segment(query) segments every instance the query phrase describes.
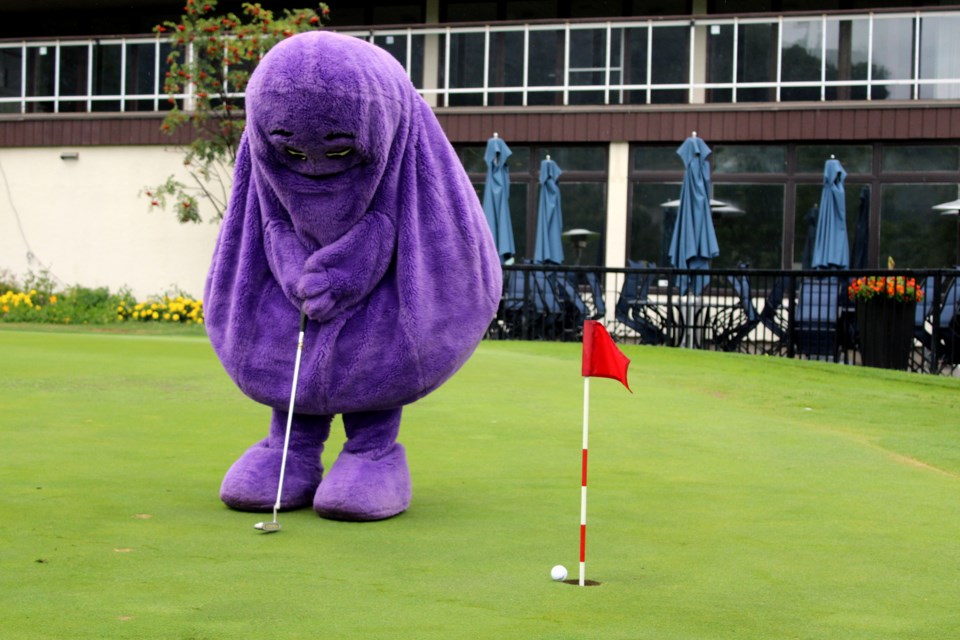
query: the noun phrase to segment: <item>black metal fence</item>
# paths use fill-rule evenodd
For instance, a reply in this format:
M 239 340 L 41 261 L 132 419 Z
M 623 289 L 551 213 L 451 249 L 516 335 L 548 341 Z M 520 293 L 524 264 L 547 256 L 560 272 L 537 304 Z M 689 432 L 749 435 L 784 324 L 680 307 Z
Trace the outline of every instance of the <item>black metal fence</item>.
M 504 293 L 497 315 L 488 332 L 487 339 L 518 340 L 580 341 L 584 319 L 600 320 L 618 342 L 805 358 L 939 374 L 956 372 L 960 359 L 960 316 L 958 312 L 960 269 L 926 270 L 681 270 L 651 266 L 621 269 L 543 265 L 520 265 L 504 267 Z M 867 276 L 913 278 L 924 292 L 924 300 L 914 304 L 855 303 L 848 298 L 848 288 L 855 279 Z

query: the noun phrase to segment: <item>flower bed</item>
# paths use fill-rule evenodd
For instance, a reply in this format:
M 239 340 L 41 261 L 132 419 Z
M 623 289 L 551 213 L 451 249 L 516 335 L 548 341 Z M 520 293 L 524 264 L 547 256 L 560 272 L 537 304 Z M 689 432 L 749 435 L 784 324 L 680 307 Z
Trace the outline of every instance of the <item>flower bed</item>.
M 77 286 L 65 287 L 59 286 L 46 274 L 36 275 L 28 274 L 22 287 L 13 277 L 0 278 L 0 322 L 69 324 L 106 324 L 122 322 L 147 322 L 189 325 L 203 325 L 203 302 L 183 293 L 167 294 L 149 298 L 145 301 L 138 301 L 127 289 L 113 294 L 106 288 L 93 289 Z

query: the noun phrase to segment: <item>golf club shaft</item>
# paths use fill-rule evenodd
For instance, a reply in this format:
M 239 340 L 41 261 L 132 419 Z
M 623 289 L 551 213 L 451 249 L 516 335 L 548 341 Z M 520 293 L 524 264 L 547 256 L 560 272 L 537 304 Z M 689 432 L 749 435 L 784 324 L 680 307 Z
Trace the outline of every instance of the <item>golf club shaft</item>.
M 274 522 L 277 522 L 277 513 L 281 505 L 282 492 L 293 417 L 296 395 L 304 338 L 306 322 L 306 314 L 301 310 L 300 317 L 300 325 L 290 401 L 287 420 L 283 447 L 276 502 L 273 509 Z

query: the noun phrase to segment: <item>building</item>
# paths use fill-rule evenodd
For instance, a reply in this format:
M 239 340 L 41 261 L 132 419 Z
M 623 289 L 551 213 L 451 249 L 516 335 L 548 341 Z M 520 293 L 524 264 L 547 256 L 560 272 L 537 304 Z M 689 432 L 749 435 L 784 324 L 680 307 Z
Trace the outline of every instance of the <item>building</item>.
M 694 131 L 711 145 L 714 197 L 737 206 L 715 219 L 721 251 L 715 267 L 799 268 L 808 231 L 807 213 L 818 202 L 825 159 L 835 155 L 846 168 L 847 212 L 851 238 L 861 213 L 869 225 L 866 266 L 885 265 L 889 255 L 902 267 L 935 268 L 959 263 L 957 217 L 942 215 L 931 207 L 957 198 L 960 181 L 960 41 L 960 6 L 862 0 L 696 0 L 687 4 L 653 0 L 500 0 L 496 2 L 357 2 L 341 7 L 331 1 L 332 27 L 370 40 L 395 54 L 432 106 L 480 191 L 485 172 L 482 156 L 486 141 L 495 131 L 511 145 L 511 204 L 520 260 L 533 254 L 539 162 L 548 154 L 560 165 L 565 227 L 596 231 L 579 260 L 617 267 L 638 259 L 666 265 L 663 247 L 671 212 L 661 204 L 678 196 L 682 170 L 675 148 Z M 0 268 L 17 273 L 45 264 L 64 281 L 116 287 L 126 284 L 142 295 L 172 286 L 198 293 L 216 229 L 210 225 L 180 227 L 167 215 L 151 212 L 138 190 L 178 170 L 179 155 L 158 128 L 165 102 L 160 82 L 164 43 L 148 34 L 154 23 L 176 17 L 182 3 L 175 0 L 56 0 L 12 0 L 5 5 L 0 39 L 0 167 L 8 196 L 0 208 Z M 220 2 L 220 10 L 235 9 L 238 2 Z

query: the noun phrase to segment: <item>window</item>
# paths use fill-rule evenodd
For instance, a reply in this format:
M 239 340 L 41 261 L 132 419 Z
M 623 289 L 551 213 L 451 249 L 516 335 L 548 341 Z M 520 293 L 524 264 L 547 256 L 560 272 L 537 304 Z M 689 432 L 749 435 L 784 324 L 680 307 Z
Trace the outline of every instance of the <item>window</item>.
M 602 245 L 605 229 L 607 162 L 606 148 L 598 146 L 555 147 L 514 145 L 507 141 L 512 153 L 508 163 L 511 183 L 509 198 L 516 251 L 516 259 L 518 263 L 532 258 L 534 251 L 539 191 L 539 172 L 541 161 L 549 154 L 563 172 L 558 181 L 560 189 L 564 231 L 576 228 L 583 228 L 599 234 L 590 238 L 580 257 L 580 264 L 601 264 L 603 259 Z M 481 202 L 487 168 L 483 158 L 485 146 L 459 146 L 458 154 L 474 186 Z M 575 264 L 578 256 L 571 245 L 565 243 L 565 264 Z

